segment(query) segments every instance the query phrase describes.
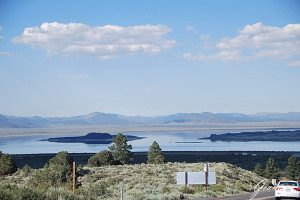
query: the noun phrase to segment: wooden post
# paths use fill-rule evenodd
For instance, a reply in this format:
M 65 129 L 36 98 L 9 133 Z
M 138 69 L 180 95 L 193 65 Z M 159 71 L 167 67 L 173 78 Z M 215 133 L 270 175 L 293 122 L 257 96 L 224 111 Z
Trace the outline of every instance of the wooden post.
M 76 166 L 74 161 L 73 164 L 73 178 L 72 183 L 73 189 L 72 187 L 73 193 L 75 196 L 75 191 L 76 177 L 75 178 L 76 174 Z

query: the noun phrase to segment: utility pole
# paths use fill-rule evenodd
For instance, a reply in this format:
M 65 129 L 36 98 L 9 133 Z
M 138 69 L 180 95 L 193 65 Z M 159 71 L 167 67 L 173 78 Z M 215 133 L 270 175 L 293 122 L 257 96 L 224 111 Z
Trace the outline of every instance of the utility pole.
M 76 177 L 76 166 L 74 161 L 73 163 L 73 174 L 72 179 L 73 177 L 72 181 L 72 185 L 73 187 L 72 186 L 73 195 L 75 195 L 75 191 Z

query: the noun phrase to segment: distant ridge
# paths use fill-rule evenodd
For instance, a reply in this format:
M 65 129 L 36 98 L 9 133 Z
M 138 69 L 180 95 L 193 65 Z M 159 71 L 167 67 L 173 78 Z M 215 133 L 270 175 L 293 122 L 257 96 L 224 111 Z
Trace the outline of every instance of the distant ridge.
M 31 117 L 26 117 L 2 115 L 0 113 L 0 128 L 20 128 L 43 127 L 54 125 L 152 125 L 157 124 L 157 125 L 180 124 L 214 124 L 218 123 L 259 122 L 300 122 L 300 112 L 276 113 L 260 113 L 249 115 L 238 113 L 212 113 L 208 112 L 196 113 L 180 113 L 169 115 L 152 117 L 132 116 L 127 116 L 116 114 L 95 112 L 84 115 L 69 117 L 41 117 L 37 116 Z

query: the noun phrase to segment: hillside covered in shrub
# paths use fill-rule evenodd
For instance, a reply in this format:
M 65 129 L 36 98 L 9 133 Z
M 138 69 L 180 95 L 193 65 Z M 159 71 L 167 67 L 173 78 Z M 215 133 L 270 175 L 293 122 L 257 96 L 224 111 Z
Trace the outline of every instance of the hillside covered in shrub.
M 120 184 L 124 183 L 124 191 L 125 199 L 134 199 L 138 200 L 151 199 L 179 199 L 181 194 L 186 198 L 210 197 L 221 196 L 228 196 L 242 192 L 248 192 L 252 190 L 255 184 L 259 182 L 262 178 L 254 173 L 226 163 L 211 163 L 211 169 L 217 172 L 217 184 L 209 187 L 207 193 L 204 186 L 196 185 L 187 187 L 176 185 L 176 172 L 183 171 L 203 171 L 203 163 L 165 163 L 163 164 L 146 164 L 124 165 L 96 167 L 83 166 L 77 169 L 77 186 L 75 198 L 79 200 L 94 199 L 120 199 Z M 55 159 L 48 165 L 40 169 L 29 169 L 25 167 L 12 175 L 6 176 L 0 181 L 0 199 L 24 199 L 26 195 L 32 195 L 32 198 L 26 199 L 73 199 L 70 182 L 63 178 L 56 183 L 52 182 L 47 183 L 45 180 L 52 180 L 48 177 L 45 177 L 40 184 L 36 185 L 37 181 L 41 181 L 41 174 L 48 170 L 50 175 L 56 176 L 61 174 L 54 170 L 51 166 L 59 160 Z M 65 172 L 63 177 L 68 177 L 68 172 Z M 66 165 L 65 170 L 69 167 Z

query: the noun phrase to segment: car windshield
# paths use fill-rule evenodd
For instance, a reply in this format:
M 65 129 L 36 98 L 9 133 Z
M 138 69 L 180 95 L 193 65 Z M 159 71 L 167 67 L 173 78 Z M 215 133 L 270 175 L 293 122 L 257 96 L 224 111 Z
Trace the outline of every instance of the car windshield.
M 297 186 L 297 183 L 295 182 L 281 182 L 280 181 L 279 186 Z

